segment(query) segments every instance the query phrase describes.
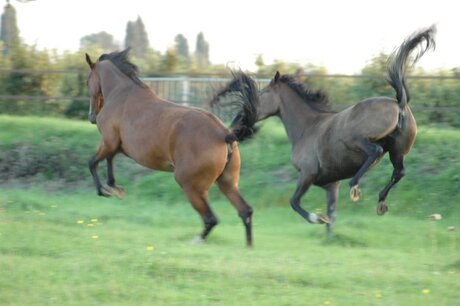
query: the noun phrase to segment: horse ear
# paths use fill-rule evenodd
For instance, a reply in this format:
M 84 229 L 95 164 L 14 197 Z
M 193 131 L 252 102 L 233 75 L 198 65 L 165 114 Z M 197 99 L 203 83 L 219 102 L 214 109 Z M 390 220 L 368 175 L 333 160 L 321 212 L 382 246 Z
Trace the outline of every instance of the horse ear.
M 94 66 L 95 65 L 92 61 L 90 57 L 87 53 L 85 53 L 86 61 L 92 70 Z
M 279 71 L 276 71 L 276 73 L 273 80 L 274 83 L 277 83 L 280 77 L 280 75 Z

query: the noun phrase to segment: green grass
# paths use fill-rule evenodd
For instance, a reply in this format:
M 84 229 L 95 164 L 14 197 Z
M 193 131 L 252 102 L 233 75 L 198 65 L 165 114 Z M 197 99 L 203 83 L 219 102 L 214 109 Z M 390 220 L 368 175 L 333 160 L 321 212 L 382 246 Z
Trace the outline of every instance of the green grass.
M 389 211 L 383 218 L 375 215 L 375 206 L 378 193 L 391 175 L 391 167 L 386 160 L 368 173 L 362 183 L 363 199 L 357 203 L 350 203 L 346 181 L 342 184 L 335 235 L 330 239 L 325 238 L 324 226 L 308 224 L 289 207 L 288 202 L 295 187 L 296 174 L 290 165 L 290 148 L 282 128 L 276 121 L 267 122 L 253 141 L 240 145 L 243 164 L 240 186 L 243 194 L 255 209 L 254 220 L 254 250 L 244 248 L 244 232 L 242 224 L 231 205 L 213 188 L 210 197 L 211 204 L 221 221 L 204 245 L 191 245 L 191 239 L 201 230 L 201 221 L 168 173 L 151 173 L 122 158 L 117 160 L 117 177 L 128 193 L 124 200 L 97 198 L 86 169 L 86 162 L 97 146 L 99 137 L 96 128 L 83 122 L 44 118 L 0 116 L 0 160 L 17 143 L 34 147 L 36 160 L 48 160 L 50 156 L 60 156 L 70 151 L 77 152 L 66 162 L 75 166 L 71 173 L 79 173 L 70 180 L 64 180 L 57 174 L 46 176 L 39 174 L 30 177 L 4 181 L 0 188 L 0 305 L 444 305 L 456 305 L 460 298 L 460 215 L 459 211 L 460 131 L 422 126 L 416 143 L 407 160 L 407 175 L 388 197 Z M 325 211 L 324 191 L 313 187 L 304 197 L 303 206 L 312 211 Z M 430 221 L 428 215 L 441 212 L 443 219 L 437 222 Z M 24 157 L 16 162 L 34 162 Z M 447 231 L 453 225 L 458 231 Z
M 262 207 L 256 210 L 254 227 L 256 247 L 252 250 L 245 249 L 243 227 L 232 208 L 225 202 L 219 201 L 213 205 L 222 222 L 210 236 L 207 244 L 197 246 L 190 243 L 192 238 L 202 225 L 192 208 L 183 201 L 168 203 L 130 195 L 124 200 L 102 199 L 81 192 L 51 195 L 38 190 L 30 190 L 26 192 L 2 190 L 0 222 L 0 305 L 215 305 L 325 305 L 329 302 L 333 305 L 455 305 L 459 298 L 460 280 L 459 242 L 457 232 L 447 232 L 447 226 L 460 226 L 458 220 L 442 220 L 438 222 L 391 215 L 380 218 L 371 213 L 354 214 L 347 212 L 341 214 L 334 239 L 325 239 L 322 226 L 308 225 L 287 207 Z

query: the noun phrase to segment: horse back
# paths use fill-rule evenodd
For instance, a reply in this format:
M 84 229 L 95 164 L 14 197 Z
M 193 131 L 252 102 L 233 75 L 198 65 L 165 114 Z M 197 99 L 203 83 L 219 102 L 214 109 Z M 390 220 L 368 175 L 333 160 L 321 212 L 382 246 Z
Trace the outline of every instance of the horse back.
M 120 121 L 120 135 L 123 152 L 137 162 L 149 168 L 158 170 L 173 171 L 180 156 L 188 155 L 193 163 L 193 156 L 197 156 L 208 148 L 212 147 L 217 143 L 226 150 L 225 137 L 229 132 L 222 122 L 210 113 L 200 109 L 187 107 L 163 100 L 137 101 L 127 106 Z
M 385 137 L 396 129 L 398 124 L 400 109 L 395 99 L 384 97 L 378 97 L 364 100 L 334 115 L 331 119 L 328 127 L 336 131 L 334 134 L 344 139 L 366 138 L 372 141 L 377 141 Z

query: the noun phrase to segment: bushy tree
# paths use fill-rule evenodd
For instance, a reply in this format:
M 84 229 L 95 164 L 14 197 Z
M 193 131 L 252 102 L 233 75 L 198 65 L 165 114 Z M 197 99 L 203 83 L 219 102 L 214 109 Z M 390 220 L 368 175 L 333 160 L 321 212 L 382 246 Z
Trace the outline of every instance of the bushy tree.
M 16 15 L 16 11 L 14 7 L 7 0 L 7 4 L 5 5 L 3 14 L 1 16 L 1 21 L 0 40 L 3 41 L 3 54 L 9 54 L 11 50 L 15 48 L 19 45 L 20 41 L 19 34 L 19 30 L 17 24 Z
M 204 68 L 210 65 L 209 54 L 209 43 L 205 40 L 204 35 L 201 31 L 197 36 L 196 43 L 195 56 L 196 60 L 196 64 L 198 68 Z
M 58 64 L 61 70 L 73 71 L 73 73 L 64 74 L 61 79 L 59 90 L 60 90 L 60 95 L 68 97 L 73 97 L 64 105 L 64 114 L 68 117 L 82 119 L 86 119 L 88 112 L 88 100 L 82 100 L 78 98 L 88 96 L 88 93 L 86 81 L 89 73 L 89 68 L 84 59 L 84 52 L 71 53 L 67 52 L 59 59 Z M 99 54 L 101 53 L 94 52 L 93 54 Z
M 114 39 L 112 35 L 108 33 L 103 31 L 103 32 L 96 33 L 88 35 L 85 36 L 80 39 L 80 49 L 84 49 L 83 50 L 91 48 L 97 47 L 101 48 L 105 52 L 111 52 L 116 50 L 120 47 L 114 42 Z
M 167 72 L 171 72 L 175 71 L 178 65 L 178 55 L 176 49 L 172 48 L 169 48 L 163 58 L 161 70 Z
M 145 29 L 145 27 L 141 17 L 138 17 L 136 21 L 129 21 L 126 28 L 125 47 L 126 48 L 130 47 L 132 50 L 132 55 L 136 57 L 141 59 L 145 57 L 147 53 L 149 48 L 149 44 L 148 35 Z
M 388 72 L 388 60 L 389 56 L 385 53 L 381 52 L 368 63 L 361 71 L 363 77 L 356 80 L 354 85 L 351 89 L 354 96 L 354 100 L 358 101 L 365 98 L 377 96 L 386 96 L 393 97 L 395 94 L 393 88 L 387 83 L 386 79 Z
M 186 65 L 190 65 L 190 58 L 188 42 L 186 38 L 182 34 L 178 34 L 175 38 L 175 47 L 177 54 L 182 62 Z

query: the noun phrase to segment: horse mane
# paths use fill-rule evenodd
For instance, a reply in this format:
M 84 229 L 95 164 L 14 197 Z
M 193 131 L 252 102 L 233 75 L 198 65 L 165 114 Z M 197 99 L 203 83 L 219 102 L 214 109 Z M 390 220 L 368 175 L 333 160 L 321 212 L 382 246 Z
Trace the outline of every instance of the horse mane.
M 100 62 L 104 60 L 108 60 L 112 62 L 119 70 L 129 78 L 136 84 L 142 87 L 145 85 L 139 77 L 139 71 L 137 66 L 131 62 L 130 62 L 128 58 L 128 54 L 130 50 L 130 47 L 122 51 L 115 51 L 108 54 L 103 54 L 99 57 L 98 62 Z
M 286 85 L 301 97 L 303 101 L 314 109 L 321 112 L 331 112 L 332 108 L 331 104 L 327 95 L 324 91 L 320 90 L 313 91 L 312 89 L 306 87 L 305 84 L 301 83 L 296 80 L 295 76 L 291 75 L 282 75 L 279 79 L 279 81 Z

